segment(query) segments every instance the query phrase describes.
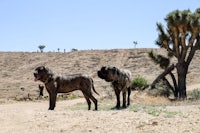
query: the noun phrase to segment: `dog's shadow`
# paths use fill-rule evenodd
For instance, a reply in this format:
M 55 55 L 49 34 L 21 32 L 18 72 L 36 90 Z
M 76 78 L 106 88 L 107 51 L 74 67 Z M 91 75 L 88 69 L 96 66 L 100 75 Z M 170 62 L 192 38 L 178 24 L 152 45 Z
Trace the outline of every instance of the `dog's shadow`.
M 111 110 L 124 110 L 128 108 L 128 106 L 126 107 L 112 107 Z

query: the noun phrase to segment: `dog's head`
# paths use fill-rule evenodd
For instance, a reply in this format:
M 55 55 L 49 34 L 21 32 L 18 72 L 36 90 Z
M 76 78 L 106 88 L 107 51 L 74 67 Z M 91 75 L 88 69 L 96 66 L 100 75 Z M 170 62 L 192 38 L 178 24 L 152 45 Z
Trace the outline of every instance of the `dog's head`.
M 48 79 L 49 73 L 49 69 L 44 66 L 40 66 L 36 68 L 34 74 L 33 72 L 35 79 L 35 81 L 39 81 L 37 80 L 44 82 Z
M 118 71 L 119 70 L 115 67 L 109 67 L 111 66 L 107 67 L 103 66 L 105 67 L 100 68 L 102 69 L 98 71 L 97 74 L 99 78 L 103 79 L 108 82 L 116 81 L 115 80 L 115 76 L 117 75 Z

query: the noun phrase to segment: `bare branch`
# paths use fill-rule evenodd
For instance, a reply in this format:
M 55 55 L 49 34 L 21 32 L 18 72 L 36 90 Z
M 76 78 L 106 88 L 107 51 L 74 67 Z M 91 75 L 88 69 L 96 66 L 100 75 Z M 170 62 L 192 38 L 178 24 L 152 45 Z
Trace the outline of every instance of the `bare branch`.
M 179 44 L 178 37 L 179 39 L 178 35 L 178 31 L 177 28 L 173 26 L 174 27 L 171 26 L 172 31 L 173 35 L 172 38 L 174 43 L 173 47 L 174 45 L 173 50 L 177 56 L 178 60 L 180 59 L 180 53 L 179 48 Z

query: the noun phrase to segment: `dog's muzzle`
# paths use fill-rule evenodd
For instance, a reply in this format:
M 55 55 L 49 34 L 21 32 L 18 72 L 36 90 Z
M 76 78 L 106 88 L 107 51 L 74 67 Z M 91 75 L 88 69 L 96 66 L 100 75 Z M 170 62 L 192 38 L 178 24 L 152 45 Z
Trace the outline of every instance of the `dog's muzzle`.
M 102 71 L 98 71 L 97 74 L 99 78 L 104 79 L 106 77 L 100 72 Z
M 35 77 L 34 81 L 38 81 L 40 78 L 37 72 L 35 74 L 34 72 L 34 77 Z

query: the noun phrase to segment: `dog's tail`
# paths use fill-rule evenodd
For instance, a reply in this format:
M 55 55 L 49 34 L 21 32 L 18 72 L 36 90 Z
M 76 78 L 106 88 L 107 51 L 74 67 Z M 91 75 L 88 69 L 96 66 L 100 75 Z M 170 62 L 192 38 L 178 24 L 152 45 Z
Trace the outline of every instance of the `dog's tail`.
M 95 90 L 93 80 L 91 77 L 92 88 L 94 92 L 98 95 L 100 94 Z

